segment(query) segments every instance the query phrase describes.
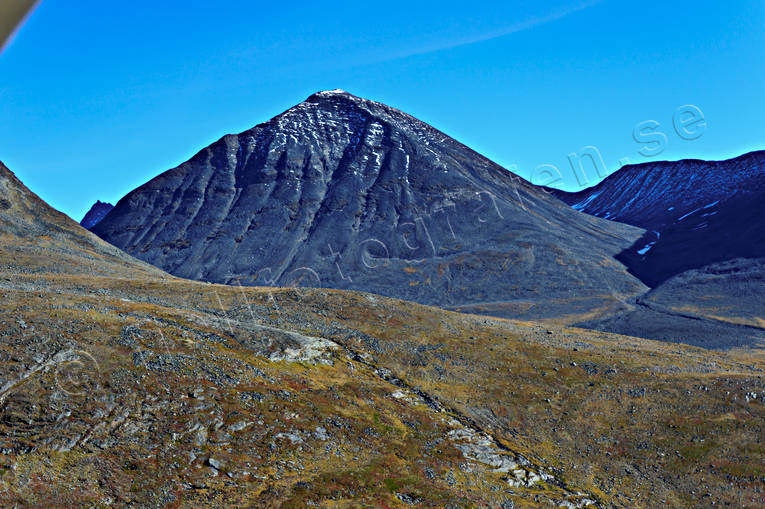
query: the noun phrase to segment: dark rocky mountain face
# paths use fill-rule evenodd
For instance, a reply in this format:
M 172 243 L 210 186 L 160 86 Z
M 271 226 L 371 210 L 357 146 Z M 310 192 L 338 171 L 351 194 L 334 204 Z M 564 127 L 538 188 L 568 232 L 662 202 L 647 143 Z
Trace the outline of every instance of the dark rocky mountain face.
M 650 230 L 656 230 L 673 223 L 683 216 L 719 200 L 739 195 L 755 195 L 761 193 L 765 179 L 765 151 L 755 151 L 727 161 L 684 160 L 675 162 L 664 161 L 625 166 L 595 186 L 576 193 L 551 190 L 556 196 L 576 209 L 591 215 L 615 221 L 634 225 Z
M 629 247 L 644 233 L 636 228 L 583 215 L 423 122 L 393 108 L 340 91 L 320 92 L 271 120 L 242 133 L 223 137 L 178 167 L 159 176 L 125 196 L 93 231 L 104 239 L 139 258 L 181 277 L 229 284 L 326 287 L 362 290 L 426 303 L 503 316 L 543 317 L 604 312 L 646 289 L 613 257 Z
M 553 191 L 555 195 L 582 212 L 649 229 L 640 240 L 616 257 L 653 290 L 637 299 L 633 308 L 621 313 L 582 322 L 578 325 L 599 330 L 668 341 L 678 341 L 709 348 L 732 348 L 765 343 L 765 175 L 765 152 L 759 151 L 726 161 L 712 162 L 694 160 L 645 164 L 626 167 L 592 188 L 576 193 Z
M 675 222 L 666 226 L 657 233 L 650 232 L 634 246 L 617 257 L 630 267 L 631 271 L 647 284 L 653 287 L 682 272 L 738 258 L 756 258 L 765 257 L 765 187 L 760 187 L 758 192 L 743 192 L 711 202 L 682 216 Z
M 102 202 L 98 200 L 85 215 L 80 223 L 80 225 L 87 229 L 90 229 L 101 221 L 114 207 L 112 204 Z
M 633 246 L 617 257 L 645 283 L 653 287 L 682 272 L 733 259 L 765 257 L 765 151 L 758 151 L 725 161 L 706 161 L 692 160 L 673 162 L 650 163 L 626 167 L 589 189 L 576 193 L 553 191 L 555 195 L 578 210 L 596 216 L 637 226 L 650 230 Z

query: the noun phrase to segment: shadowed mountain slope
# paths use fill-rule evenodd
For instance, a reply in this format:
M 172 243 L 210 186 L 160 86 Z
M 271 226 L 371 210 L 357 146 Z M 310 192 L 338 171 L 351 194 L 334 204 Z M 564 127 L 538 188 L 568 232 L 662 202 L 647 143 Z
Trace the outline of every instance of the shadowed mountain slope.
M 398 110 L 340 91 L 321 92 L 269 121 L 237 135 L 226 135 L 175 169 L 166 172 L 126 195 L 93 231 L 106 240 L 137 257 L 181 277 L 229 284 L 327 287 L 368 291 L 418 302 L 504 316 L 535 317 L 600 315 L 646 289 L 613 258 L 640 237 L 642 230 L 577 214 L 550 196 L 430 126 Z
M 650 230 L 637 243 L 618 257 L 641 280 L 652 287 L 682 272 L 733 259 L 765 257 L 765 151 L 758 151 L 725 161 L 686 160 L 675 162 L 663 162 L 626 166 L 593 187 L 577 193 L 554 191 L 555 195 L 576 209 L 591 215 L 641 227 Z
M 625 167 L 592 188 L 576 193 L 553 191 L 555 195 L 582 212 L 646 228 L 648 232 L 632 246 L 616 257 L 653 290 L 638 299 L 635 306 L 622 313 L 584 321 L 580 325 L 606 331 L 669 341 L 680 341 L 709 348 L 733 348 L 765 342 L 765 264 L 765 151 L 751 153 L 724 162 L 692 160 L 644 164 Z
M 745 192 L 739 192 L 729 197 L 720 196 L 718 200 L 712 201 L 681 216 L 674 222 L 663 227 L 660 231 L 648 233 L 634 246 L 616 257 L 630 268 L 631 272 L 651 287 L 661 284 L 668 279 L 685 271 L 740 258 L 765 258 L 765 167 L 763 167 L 761 183 Z

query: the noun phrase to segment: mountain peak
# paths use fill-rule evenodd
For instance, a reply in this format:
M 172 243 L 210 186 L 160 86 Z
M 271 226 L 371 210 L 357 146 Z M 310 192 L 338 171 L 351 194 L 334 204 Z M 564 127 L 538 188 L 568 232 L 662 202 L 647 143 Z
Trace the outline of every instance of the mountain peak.
M 330 90 L 320 91 L 313 95 L 323 96 L 324 97 L 328 96 L 341 95 L 353 95 L 342 89 L 332 89 L 334 90 Z
M 130 193 L 93 229 L 96 234 L 123 249 L 178 276 L 215 282 L 249 285 L 290 285 L 298 280 L 305 285 L 362 290 L 431 304 L 460 305 L 531 298 L 539 292 L 568 298 L 573 287 L 601 306 L 602 290 L 592 282 L 608 279 L 614 291 L 625 297 L 643 289 L 634 277 L 600 263 L 631 245 L 643 231 L 581 215 L 428 124 L 387 105 L 335 90 L 319 92 L 274 118 L 238 135 L 225 136 L 184 163 Z M 560 267 L 571 267 L 571 285 L 560 275 Z M 549 271 L 549 275 L 537 278 L 535 271 Z M 577 233 L 571 233 L 571 224 L 578 224 Z
M 341 89 L 336 89 L 330 90 L 319 91 L 313 94 L 307 98 L 306 102 L 312 103 L 319 102 L 324 100 L 343 99 L 352 99 L 358 101 L 365 101 L 365 100 L 346 91 Z
M 331 111 L 335 113 L 348 113 L 354 111 L 362 110 L 375 117 L 380 117 L 385 120 L 389 120 L 391 116 L 398 119 L 406 119 L 410 122 L 425 123 L 399 110 L 384 103 L 358 96 L 341 89 L 336 89 L 317 92 L 308 97 L 305 101 L 289 109 L 284 113 L 302 110 L 306 108 L 316 108 Z
M 97 224 L 113 209 L 113 205 L 109 203 L 98 200 L 85 215 L 80 223 L 80 225 L 89 230 L 93 228 Z

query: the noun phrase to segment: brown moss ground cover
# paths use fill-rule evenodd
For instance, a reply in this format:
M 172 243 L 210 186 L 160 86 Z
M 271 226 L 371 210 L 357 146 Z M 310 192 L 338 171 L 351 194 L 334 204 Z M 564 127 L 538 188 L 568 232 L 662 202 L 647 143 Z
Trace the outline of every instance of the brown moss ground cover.
M 489 433 L 501 444 L 553 473 L 570 491 L 586 491 L 604 506 L 631 507 L 728 505 L 734 507 L 761 507 L 763 483 L 763 403 L 746 395 L 763 392 L 762 361 L 757 355 L 736 356 L 583 330 L 554 328 L 461 315 L 374 296 L 330 291 L 243 289 L 168 279 L 130 280 L 104 277 L 16 275 L 2 276 L 2 381 L 24 380 L 2 394 L 2 469 L 0 495 L 7 503 L 63 505 L 89 503 L 184 505 L 277 505 L 301 507 L 313 502 L 331 506 L 484 506 L 509 501 L 544 506 L 567 495 L 555 483 L 526 488 L 509 488 L 505 475 L 467 458 L 448 438 L 452 417 Z M 332 339 L 341 347 L 312 362 L 271 361 L 283 338 L 264 326 Z M 407 390 L 434 398 L 445 412 L 434 410 L 429 404 L 396 399 L 391 377 Z M 83 351 L 77 361 L 59 362 L 25 376 L 59 351 Z
M 559 470 L 565 479 L 602 496 L 602 500 L 626 507 L 725 505 L 736 507 L 762 507 L 765 478 L 762 441 L 765 412 L 761 397 L 763 390 L 761 351 L 734 355 L 577 329 L 552 329 L 497 320 L 446 314 L 436 310 L 370 297 L 323 292 L 319 295 L 297 296 L 306 310 L 312 303 L 314 312 L 337 308 L 336 315 L 324 318 L 329 329 L 337 328 L 331 336 L 352 350 L 371 354 L 370 362 L 385 366 L 420 390 L 440 399 L 493 433 L 512 448 Z
M 216 307 L 217 301 L 243 297 L 232 289 L 176 280 L 139 282 L 106 278 L 5 275 L 0 293 L 0 376 L 3 382 L 0 413 L 0 499 L 3 505 L 72 506 L 86 505 L 253 506 L 305 507 L 313 503 L 334 507 L 398 507 L 413 504 L 437 507 L 499 506 L 514 500 L 518 507 L 581 499 L 553 484 L 510 488 L 505 474 L 467 458 L 447 437 L 457 416 L 434 408 L 421 399 L 394 397 L 398 388 L 380 376 L 374 367 L 341 349 L 326 352 L 320 360 L 291 362 L 268 359 L 281 348 L 278 329 L 257 327 L 252 320 L 275 325 L 284 308 L 266 309 L 267 293 L 248 289 L 254 312 L 245 321 Z

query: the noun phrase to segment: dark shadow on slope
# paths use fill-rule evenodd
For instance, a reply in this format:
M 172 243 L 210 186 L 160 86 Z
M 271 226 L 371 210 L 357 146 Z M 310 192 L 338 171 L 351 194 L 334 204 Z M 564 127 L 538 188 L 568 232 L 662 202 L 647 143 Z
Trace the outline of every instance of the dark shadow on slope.
M 684 272 L 666 281 L 637 300 L 635 309 L 603 319 L 578 323 L 582 327 L 670 342 L 681 343 L 712 349 L 725 349 L 742 347 L 765 348 L 765 258 L 753 259 L 739 258 Z
M 658 311 L 644 305 L 639 305 L 635 310 L 604 319 L 577 324 L 578 327 L 674 343 L 680 343 L 715 350 L 726 350 L 734 348 L 765 348 L 765 329 L 727 323 L 715 320 Z
M 756 195 L 735 196 L 722 203 L 711 203 L 690 213 L 664 228 L 660 234 L 648 232 L 629 248 L 618 254 L 615 258 L 628 267 L 629 272 L 653 289 L 670 278 L 686 271 L 738 258 L 756 258 L 765 257 L 765 198 L 761 193 Z

